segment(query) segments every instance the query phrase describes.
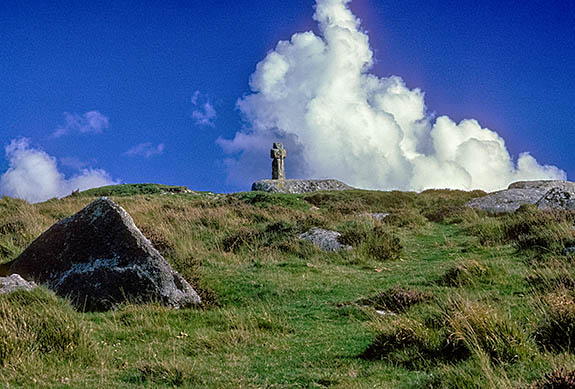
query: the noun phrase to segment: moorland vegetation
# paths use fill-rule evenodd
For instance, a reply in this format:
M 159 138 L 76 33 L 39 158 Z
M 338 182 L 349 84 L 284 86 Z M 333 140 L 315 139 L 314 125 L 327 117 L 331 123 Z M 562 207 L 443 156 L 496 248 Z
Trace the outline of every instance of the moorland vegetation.
M 43 288 L 0 296 L 0 382 L 11 387 L 247 387 L 532 388 L 570 387 L 575 381 L 575 256 L 563 250 L 575 244 L 575 212 L 545 212 L 526 205 L 514 214 L 491 215 L 465 207 L 467 201 L 484 193 L 438 190 L 419 193 L 362 191 L 326 192 L 297 195 L 256 192 L 229 194 L 195 193 L 143 185 L 101 189 L 33 205 L 7 197 L 0 199 L 0 263 L 9 262 L 53 223 L 78 211 L 99 196 L 108 195 L 130 213 L 141 230 L 177 271 L 191 282 L 202 298 L 202 308 L 175 310 L 152 304 L 123 306 L 111 312 L 89 313 L 75 311 L 68 301 Z M 324 252 L 297 237 L 314 226 L 341 232 L 342 243 L 354 246 L 350 251 Z M 380 221 L 373 218 L 372 213 L 390 213 Z

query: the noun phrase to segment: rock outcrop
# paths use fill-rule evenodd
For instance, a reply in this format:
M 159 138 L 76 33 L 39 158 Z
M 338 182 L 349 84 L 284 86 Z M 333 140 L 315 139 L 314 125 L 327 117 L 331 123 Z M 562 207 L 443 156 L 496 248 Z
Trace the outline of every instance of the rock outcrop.
M 125 210 L 109 199 L 102 198 L 95 201 L 78 213 L 55 224 L 32 243 L 10 266 L 10 272 L 19 274 L 27 280 L 32 280 L 53 290 L 60 296 L 69 297 L 77 308 L 85 310 L 96 311 L 112 309 L 117 305 L 127 301 L 136 303 L 157 302 L 176 308 L 189 307 L 200 303 L 200 298 L 194 290 L 167 262 L 143 235 Z
M 5 294 L 13 292 L 17 290 L 23 290 L 30 291 L 38 286 L 33 282 L 29 282 L 24 279 L 18 274 L 13 274 L 8 277 L 0 277 L 0 294 Z
M 575 210 L 575 190 L 556 187 L 551 189 L 536 203 L 539 208 L 545 210 Z
M 568 193 L 575 193 L 575 183 L 557 180 L 544 180 L 542 181 L 523 181 L 512 183 L 507 189 L 491 193 L 483 197 L 476 198 L 470 201 L 467 205 L 470 207 L 496 213 L 502 213 L 515 212 L 522 204 L 536 204 L 542 209 L 567 209 L 558 204 L 566 204 L 557 200 L 562 196 L 555 193 L 558 191 Z M 549 201 L 541 201 L 549 196 Z
M 340 181 L 332 179 L 324 180 L 310 180 L 288 179 L 284 180 L 263 180 L 257 181 L 252 184 L 252 191 L 263 191 L 273 193 L 288 193 L 297 194 L 314 192 L 319 191 L 337 191 L 355 189 Z
M 332 251 L 349 250 L 353 247 L 341 244 L 338 239 L 342 235 L 337 232 L 323 229 L 319 228 L 313 228 L 305 233 L 299 235 L 299 239 L 310 241 L 313 244 L 320 249 L 324 251 Z

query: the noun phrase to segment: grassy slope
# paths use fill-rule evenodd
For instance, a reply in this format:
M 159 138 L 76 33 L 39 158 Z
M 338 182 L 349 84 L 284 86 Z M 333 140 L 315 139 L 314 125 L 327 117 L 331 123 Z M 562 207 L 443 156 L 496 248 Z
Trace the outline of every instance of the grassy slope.
M 523 243 L 529 231 L 514 235 L 513 224 L 558 225 L 572 223 L 560 215 L 539 223 L 540 216 L 529 212 L 516 216 L 494 218 L 460 208 L 474 194 L 440 191 L 418 194 L 356 191 L 299 196 L 250 193 L 223 196 L 207 194 L 141 195 L 124 186 L 120 197 L 112 197 L 131 213 L 137 224 L 179 272 L 196 285 L 206 303 L 203 309 L 175 311 L 156 306 L 127 306 L 109 313 L 78 313 L 46 290 L 0 297 L 0 363 L 0 381 L 15 387 L 43 386 L 48 387 L 173 387 L 385 387 L 394 388 L 429 387 L 522 387 L 557 367 L 574 368 L 575 362 L 570 349 L 546 349 L 535 341 L 542 327 L 553 333 L 555 326 L 541 327 L 549 314 L 541 300 L 562 292 L 552 282 L 556 273 L 575 280 L 557 261 L 568 262 L 553 245 L 539 238 L 531 245 Z M 34 238 L 54 222 L 81 209 L 94 198 L 79 196 L 35 205 L 7 198 L 0 200 L 0 262 L 10 261 Z M 398 286 L 407 290 L 432 294 L 432 298 L 395 315 L 382 317 L 358 301 Z M 359 243 L 353 252 L 323 253 L 295 237 L 313 225 L 335 229 Z M 388 235 L 399 238 L 403 247 L 400 260 L 384 260 L 389 251 L 375 250 L 386 245 Z M 550 241 L 562 243 L 573 238 L 571 230 L 554 228 Z M 392 212 L 386 223 L 373 221 L 365 212 Z M 538 274 L 543 287 L 536 290 L 526 281 Z M 359 357 L 371 346 L 377 358 Z M 549 235 L 544 226 L 533 233 L 536 238 Z M 544 275 L 537 273 L 540 264 L 552 264 Z M 459 349 L 466 357 L 455 358 Z M 526 247 L 518 252 L 518 241 Z

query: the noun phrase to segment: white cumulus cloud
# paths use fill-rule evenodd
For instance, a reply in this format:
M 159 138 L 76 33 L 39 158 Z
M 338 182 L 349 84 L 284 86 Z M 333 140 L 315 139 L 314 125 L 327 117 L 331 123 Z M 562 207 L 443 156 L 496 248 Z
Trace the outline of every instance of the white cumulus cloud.
M 100 133 L 109 126 L 109 119 L 98 111 L 90 111 L 81 115 L 76 113 L 64 113 L 65 118 L 64 123 L 55 130 L 52 135 L 54 137 L 60 137 L 71 132 L 86 133 Z
M 77 189 L 83 190 L 118 183 L 111 179 L 109 174 L 103 170 L 97 169 L 82 169 L 77 175 L 67 178 L 58 170 L 56 159 L 40 149 L 30 147 L 28 139 L 14 139 L 5 149 L 6 155 L 9 162 L 9 168 L 0 178 L 0 194 L 26 200 L 32 203 L 40 202 L 52 198 L 65 196 Z
M 136 145 L 124 153 L 124 155 L 131 156 L 142 156 L 146 158 L 150 158 L 154 156 L 163 154 L 165 148 L 165 144 L 161 143 L 155 146 L 150 142 L 140 143 L 140 144 Z
M 245 128 L 232 139 L 219 139 L 218 142 L 225 152 L 232 154 L 226 162 L 230 182 L 242 185 L 269 175 L 269 149 L 274 141 L 283 141 L 288 151 L 287 174 L 293 178 L 337 178 L 360 188 L 418 190 L 430 188 L 485 189 L 489 191 L 503 188 L 513 181 L 528 179 L 566 179 L 565 172 L 553 166 L 543 166 L 527 153 L 520 154 L 516 161 L 511 157 L 502 138 L 495 132 L 482 126 L 475 120 L 464 120 L 458 123 L 446 116 L 435 118 L 429 114 L 421 90 L 408 88 L 403 80 L 396 76 L 380 78 L 370 73 L 373 63 L 373 52 L 370 48 L 367 35 L 360 27 L 360 22 L 347 7 L 350 0 L 316 0 L 314 19 L 319 23 L 320 36 L 312 32 L 295 33 L 289 41 L 282 41 L 258 64 L 250 80 L 251 94 L 239 100 L 238 105 L 246 120 Z

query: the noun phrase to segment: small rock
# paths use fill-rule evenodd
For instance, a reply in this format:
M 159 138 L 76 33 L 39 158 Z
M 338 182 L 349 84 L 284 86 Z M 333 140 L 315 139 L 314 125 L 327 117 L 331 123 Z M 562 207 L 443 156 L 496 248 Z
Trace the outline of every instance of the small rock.
M 300 234 L 298 239 L 307 240 L 319 248 L 324 251 L 334 251 L 349 250 L 353 247 L 344 245 L 340 243 L 338 239 L 341 235 L 340 233 L 333 231 L 323 229 L 319 228 L 313 228 L 306 233 Z
M 18 274 L 13 274 L 8 277 L 0 277 L 0 294 L 5 294 L 13 292 L 17 290 L 23 290 L 30 291 L 38 286 L 33 282 L 29 282 L 24 279 Z
M 564 248 L 563 253 L 563 255 L 575 255 L 575 246 L 573 247 L 568 247 Z
M 376 220 L 381 222 L 382 221 L 391 214 L 387 213 L 372 213 L 370 214 L 369 214 L 372 218 Z

